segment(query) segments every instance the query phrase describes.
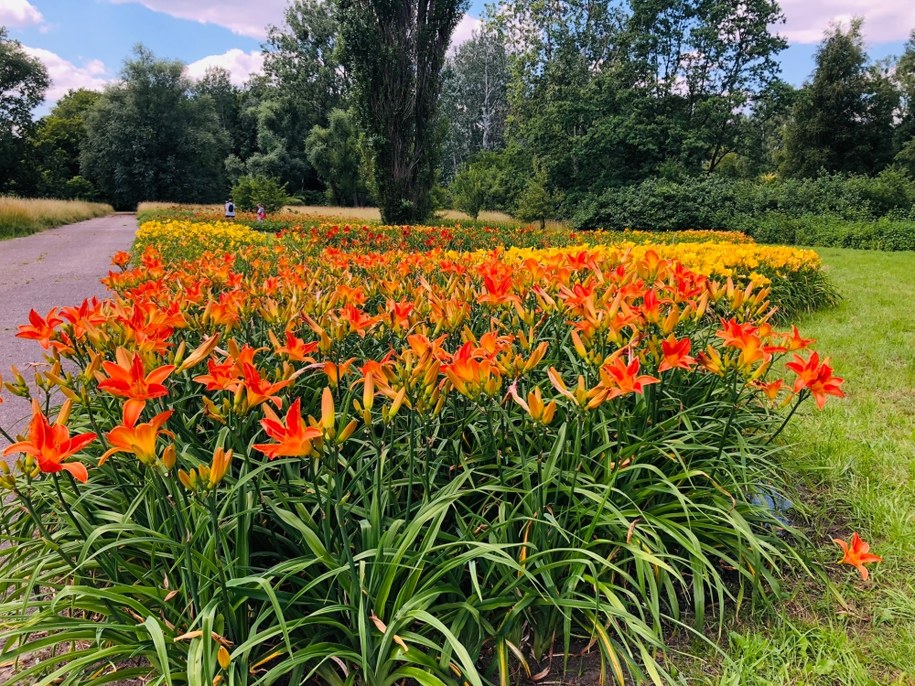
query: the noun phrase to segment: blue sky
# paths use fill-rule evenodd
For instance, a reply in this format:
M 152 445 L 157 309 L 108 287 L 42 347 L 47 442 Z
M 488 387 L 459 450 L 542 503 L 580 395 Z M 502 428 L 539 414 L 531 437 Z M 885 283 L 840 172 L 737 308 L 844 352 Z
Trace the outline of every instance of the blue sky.
M 189 64 L 191 75 L 200 75 L 210 65 L 226 66 L 238 83 L 261 66 L 259 51 L 267 23 L 281 23 L 285 0 L 0 0 L 0 22 L 48 67 L 54 85 L 47 96 L 50 104 L 71 87 L 100 88 L 116 77 L 123 61 L 135 44 L 141 41 L 160 57 L 177 58 Z M 831 20 L 847 20 L 856 14 L 865 17 L 865 34 L 871 56 L 876 59 L 901 53 L 907 36 L 915 26 L 915 0 L 781 0 L 787 23 L 779 29 L 789 40 L 791 46 L 781 56 L 783 78 L 799 86 L 813 70 L 813 54 L 825 28 Z M 476 0 L 456 33 L 456 41 L 469 37 L 484 3 Z

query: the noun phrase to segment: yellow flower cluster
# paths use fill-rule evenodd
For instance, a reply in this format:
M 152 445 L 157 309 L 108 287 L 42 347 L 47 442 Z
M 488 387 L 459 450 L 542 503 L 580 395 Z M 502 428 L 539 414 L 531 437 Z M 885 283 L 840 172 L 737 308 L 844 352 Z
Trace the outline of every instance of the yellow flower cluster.
M 166 258 L 195 257 L 205 250 L 221 250 L 232 253 L 237 253 L 247 248 L 266 245 L 272 240 L 272 236 L 252 229 L 244 225 L 225 222 L 215 222 L 209 223 L 171 220 L 169 221 L 149 221 L 144 223 L 137 232 L 135 249 L 140 251 L 150 244 L 156 245 Z
M 766 273 L 782 276 L 806 270 L 816 270 L 820 268 L 820 257 L 815 251 L 781 246 L 767 246 L 750 243 L 741 244 L 718 242 L 688 243 L 643 243 L 621 242 L 614 245 L 596 245 L 584 244 L 574 247 L 538 249 L 513 249 L 506 250 L 505 259 L 523 261 L 530 259 L 540 260 L 550 256 L 573 253 L 577 251 L 588 251 L 603 257 L 618 256 L 627 251 L 637 258 L 643 258 L 650 250 L 663 259 L 674 260 L 705 276 L 727 277 L 732 276 L 747 277 L 756 282 L 767 282 Z

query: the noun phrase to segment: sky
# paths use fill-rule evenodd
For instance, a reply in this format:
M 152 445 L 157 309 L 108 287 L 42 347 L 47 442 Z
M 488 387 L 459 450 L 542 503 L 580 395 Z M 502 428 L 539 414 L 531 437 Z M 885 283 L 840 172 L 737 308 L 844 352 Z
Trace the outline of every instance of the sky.
M 117 78 L 124 59 L 140 41 L 158 57 L 183 60 L 187 65 L 191 76 L 201 76 L 209 65 L 228 68 L 234 81 L 240 84 L 261 66 L 260 48 L 268 24 L 281 24 L 287 0 L 0 0 L 0 23 L 47 67 L 52 80 L 44 110 L 70 89 L 82 87 L 100 89 Z M 787 22 L 777 30 L 789 40 L 789 48 L 781 53 L 782 77 L 798 86 L 812 74 L 816 47 L 830 21 L 847 21 L 855 15 L 865 18 L 864 31 L 870 56 L 875 59 L 901 54 L 906 39 L 915 25 L 915 0 L 780 0 Z M 474 0 L 454 34 L 454 45 L 470 37 L 483 10 L 483 0 Z

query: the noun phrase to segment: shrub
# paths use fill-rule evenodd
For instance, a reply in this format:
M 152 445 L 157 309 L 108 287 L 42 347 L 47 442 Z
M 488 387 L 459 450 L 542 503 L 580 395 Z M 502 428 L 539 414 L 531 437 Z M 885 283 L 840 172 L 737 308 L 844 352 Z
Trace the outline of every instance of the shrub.
M 637 185 L 607 189 L 601 196 L 581 202 L 572 222 L 579 229 L 605 228 L 618 230 L 628 228 L 649 230 L 728 229 L 753 232 L 759 222 L 773 213 L 783 216 L 796 217 L 811 214 L 824 214 L 855 221 L 873 220 L 894 213 L 909 214 L 915 201 L 915 181 L 898 170 L 888 169 L 875 178 L 829 175 L 813 179 L 771 181 L 761 183 L 710 176 L 679 182 L 654 178 Z
M 274 179 L 267 177 L 260 177 L 244 176 L 234 186 L 232 190 L 232 198 L 239 209 L 246 211 L 254 211 L 258 204 L 262 204 L 268 213 L 276 212 L 284 207 L 288 195 L 285 184 L 281 185 Z
M 545 229 L 546 221 L 555 217 L 562 201 L 562 196 L 556 191 L 550 187 L 545 168 L 541 165 L 537 165 L 534 174 L 530 179 L 518 198 L 514 214 L 523 221 L 539 221 L 541 230 Z
M 915 250 L 915 220 L 883 218 L 869 221 L 855 221 L 829 215 L 804 215 L 792 217 L 783 214 L 773 213 L 758 221 L 752 232 L 754 238 L 763 243 L 773 243 L 895 251 L 900 250 Z
M 470 165 L 461 168 L 456 175 L 449 189 L 454 207 L 470 216 L 475 221 L 482 210 L 486 209 L 489 202 L 490 190 L 489 179 L 484 169 Z

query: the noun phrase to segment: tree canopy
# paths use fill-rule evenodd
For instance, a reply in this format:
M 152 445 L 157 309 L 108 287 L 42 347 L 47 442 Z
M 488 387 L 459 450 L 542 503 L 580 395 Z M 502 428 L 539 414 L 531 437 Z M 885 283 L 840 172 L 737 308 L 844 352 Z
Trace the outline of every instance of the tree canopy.
M 218 201 L 225 193 L 224 162 L 228 147 L 228 141 L 209 99 L 194 97 L 192 83 L 184 74 L 184 65 L 179 62 L 158 59 L 147 49 L 139 45 L 124 65 L 119 83 L 108 88 L 90 112 L 86 123 L 88 135 L 81 157 L 81 168 L 84 176 L 118 207 L 131 208 L 143 200 L 206 202 Z

